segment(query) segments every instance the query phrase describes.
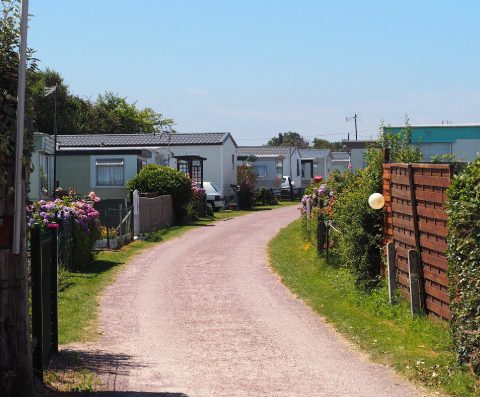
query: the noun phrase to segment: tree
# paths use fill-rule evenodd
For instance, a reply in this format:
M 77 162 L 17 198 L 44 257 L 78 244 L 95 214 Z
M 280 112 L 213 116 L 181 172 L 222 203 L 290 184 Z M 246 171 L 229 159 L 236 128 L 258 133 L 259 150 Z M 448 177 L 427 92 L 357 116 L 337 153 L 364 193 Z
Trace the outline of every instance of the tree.
M 330 149 L 333 151 L 342 151 L 343 147 L 343 146 L 342 142 L 331 142 L 327 140 L 319 138 L 314 138 L 313 142 L 312 143 L 313 148 L 318 149 Z
M 18 72 L 18 53 L 20 37 L 19 27 L 20 11 L 18 2 L 13 0 L 3 0 L 0 4 L 0 161 L 0 217 L 2 221 L 0 228 L 1 241 L 0 250 L 0 396 L 30 396 L 32 391 L 32 360 L 29 336 L 28 289 L 25 242 L 22 238 L 19 256 L 12 253 L 11 239 L 5 236 L 12 236 L 13 194 L 14 190 L 16 119 Z M 32 139 L 31 129 L 26 127 L 24 149 L 24 176 L 29 174 Z M 26 106 L 27 126 L 31 107 L 27 100 Z M 28 179 L 23 179 L 23 189 L 28 187 Z M 35 67 L 35 63 L 30 63 L 30 73 Z M 25 221 L 22 227 L 26 227 Z
M 310 143 L 297 132 L 288 131 L 288 132 L 278 134 L 278 137 L 274 137 L 268 141 L 267 146 L 294 146 L 298 148 L 308 148 Z
M 44 71 L 36 71 L 31 73 L 29 77 L 29 84 L 31 88 L 35 111 L 34 118 L 34 129 L 43 132 L 49 132 L 53 130 L 54 107 L 53 96 L 45 97 L 44 92 L 45 87 L 57 85 L 57 117 L 59 134 L 78 134 L 151 133 L 158 132 L 162 126 L 170 126 L 174 124 L 173 119 L 164 118 L 162 114 L 155 112 L 152 108 L 139 109 L 135 103 L 129 103 L 126 98 L 110 92 L 101 95 L 94 101 L 82 98 L 70 92 L 69 87 L 58 72 L 48 68 Z

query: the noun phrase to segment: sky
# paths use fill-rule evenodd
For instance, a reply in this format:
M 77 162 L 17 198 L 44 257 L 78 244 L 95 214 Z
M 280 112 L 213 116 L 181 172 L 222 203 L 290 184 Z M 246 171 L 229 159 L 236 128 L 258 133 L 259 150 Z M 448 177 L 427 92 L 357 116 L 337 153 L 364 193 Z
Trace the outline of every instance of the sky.
M 333 141 L 344 139 L 354 131 L 354 123 L 345 119 L 357 113 L 359 140 L 376 137 L 381 122 L 394 125 L 402 124 L 407 113 L 411 124 L 479 122 L 480 86 L 479 72 L 480 0 L 351 0 L 135 0 L 30 0 L 31 19 L 28 40 L 40 61 L 40 68 L 51 68 L 61 73 L 72 92 L 86 98 L 95 99 L 100 92 L 111 91 L 174 119 L 177 132 L 230 131 L 239 145 L 261 145 L 280 132 L 296 131 L 311 141 L 316 137 Z

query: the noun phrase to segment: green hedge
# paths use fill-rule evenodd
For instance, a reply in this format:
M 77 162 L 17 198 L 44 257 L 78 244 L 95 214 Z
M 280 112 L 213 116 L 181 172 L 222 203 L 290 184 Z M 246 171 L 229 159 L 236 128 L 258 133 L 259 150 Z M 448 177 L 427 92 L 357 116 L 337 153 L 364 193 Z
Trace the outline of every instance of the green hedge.
M 160 195 L 171 195 L 173 200 L 173 205 L 175 217 L 177 222 L 182 222 L 186 215 L 186 207 L 192 197 L 192 183 L 189 177 L 184 173 L 167 166 L 161 166 L 153 164 L 149 164 L 143 168 L 135 177 L 128 181 L 127 188 L 132 193 L 135 189 L 143 193 L 150 192 L 154 192 Z
M 447 211 L 449 215 L 448 251 L 449 271 L 449 289 L 452 314 L 452 326 L 454 339 L 460 362 L 470 364 L 476 373 L 480 375 L 480 158 L 467 166 L 462 173 L 454 177 L 448 193 Z

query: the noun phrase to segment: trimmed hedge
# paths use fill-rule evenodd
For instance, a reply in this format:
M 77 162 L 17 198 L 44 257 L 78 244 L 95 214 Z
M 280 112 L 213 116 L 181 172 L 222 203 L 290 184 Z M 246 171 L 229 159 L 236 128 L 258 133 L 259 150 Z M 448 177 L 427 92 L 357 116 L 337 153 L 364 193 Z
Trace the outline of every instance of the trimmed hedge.
M 187 213 L 186 208 L 192 197 L 192 183 L 189 177 L 184 173 L 176 170 L 170 167 L 153 164 L 149 164 L 143 168 L 135 177 L 128 181 L 127 188 L 132 194 L 135 189 L 143 193 L 150 192 L 154 192 L 160 195 L 171 195 L 172 197 L 175 216 L 177 222 L 182 222 Z
M 460 363 L 470 364 L 476 373 L 480 375 L 480 158 L 468 165 L 462 173 L 454 177 L 448 193 L 447 211 L 449 215 L 448 251 L 449 273 L 449 290 L 452 315 L 452 327 L 454 339 Z

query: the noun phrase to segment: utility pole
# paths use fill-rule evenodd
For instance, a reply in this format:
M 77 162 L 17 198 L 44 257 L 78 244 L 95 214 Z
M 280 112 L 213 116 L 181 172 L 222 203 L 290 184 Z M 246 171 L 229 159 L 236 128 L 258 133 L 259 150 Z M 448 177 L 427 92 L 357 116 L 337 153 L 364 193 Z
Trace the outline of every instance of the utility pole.
M 346 117 L 346 120 L 347 122 L 352 120 L 352 119 L 354 120 L 355 128 L 355 140 L 358 140 L 358 136 L 357 123 L 357 117 L 358 117 L 356 113 L 355 112 L 354 116 L 350 117 Z
M 5 161 L 7 180 L 7 193 L 0 192 L 0 207 L 5 211 L 7 216 L 0 219 L 0 228 L 4 228 L 1 233 L 13 236 L 10 242 L 3 240 L 0 249 L 0 363 L 1 372 L 0 395 L 7 397 L 31 397 L 33 385 L 32 378 L 32 359 L 29 327 L 30 323 L 28 311 L 28 282 L 26 260 L 26 236 L 25 203 L 26 181 L 28 180 L 29 164 L 25 164 L 23 155 L 24 143 L 25 87 L 26 77 L 28 4 L 28 0 L 22 0 L 22 7 L 20 23 L 20 35 L 17 95 L 15 157 L 9 154 L 0 153 L 0 161 Z M 9 199 L 11 192 L 15 192 L 13 199 Z M 10 223 L 5 222 L 9 218 L 13 221 Z M 13 213 L 13 219 L 8 215 Z
M 48 96 L 54 92 L 54 164 L 53 168 L 54 168 L 53 172 L 54 190 L 53 194 L 56 198 L 57 181 L 57 138 L 58 131 L 57 128 L 57 96 L 58 86 L 56 83 L 55 86 L 50 87 L 46 87 L 44 91 L 44 97 Z

